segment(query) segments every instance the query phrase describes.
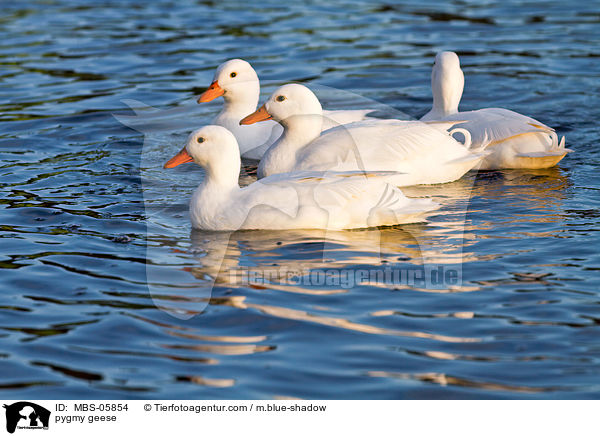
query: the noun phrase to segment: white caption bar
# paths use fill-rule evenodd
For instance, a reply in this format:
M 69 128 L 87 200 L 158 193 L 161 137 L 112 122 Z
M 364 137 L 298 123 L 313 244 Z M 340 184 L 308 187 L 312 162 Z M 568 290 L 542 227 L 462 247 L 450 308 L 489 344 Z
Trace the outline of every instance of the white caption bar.
M 5 400 L 2 424 L 6 431 L 20 436 L 33 435 L 105 435 L 138 432 L 148 435 L 197 434 L 292 435 L 320 435 L 324 434 L 373 435 L 401 434 L 412 435 L 503 435 L 542 434 L 546 435 L 587 434 L 597 428 L 597 413 L 600 401 L 330 401 L 286 400 L 242 401 L 188 401 L 184 400 L 84 401 Z

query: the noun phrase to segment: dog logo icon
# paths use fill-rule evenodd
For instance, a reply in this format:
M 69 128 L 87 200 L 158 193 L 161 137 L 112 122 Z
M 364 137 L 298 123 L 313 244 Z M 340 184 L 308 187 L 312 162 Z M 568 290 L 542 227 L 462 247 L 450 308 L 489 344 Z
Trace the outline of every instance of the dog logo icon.
M 6 428 L 9 433 L 14 433 L 17 428 L 22 429 L 48 429 L 49 421 L 51 412 L 43 407 L 31 402 L 22 401 L 3 406 L 6 410 Z

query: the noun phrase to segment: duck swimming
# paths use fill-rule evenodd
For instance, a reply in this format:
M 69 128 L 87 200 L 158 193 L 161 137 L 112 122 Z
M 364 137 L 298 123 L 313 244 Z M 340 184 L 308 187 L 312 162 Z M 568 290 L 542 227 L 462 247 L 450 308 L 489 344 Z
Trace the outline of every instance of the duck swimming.
M 458 56 L 453 52 L 446 51 L 437 53 L 431 76 L 431 82 L 433 97 L 433 108 L 420 119 L 424 121 L 438 120 L 447 121 L 458 121 L 457 126 L 469 131 L 472 139 L 470 147 L 481 147 L 487 141 L 486 150 L 490 152 L 479 169 L 499 169 L 520 168 L 535 169 L 553 167 L 572 150 L 565 148 L 565 137 L 559 141 L 555 130 L 530 117 L 502 108 L 489 108 L 459 113 L 458 108 L 464 88 L 464 76 Z
M 436 209 L 438 205 L 428 199 L 409 199 L 396 187 L 388 183 L 390 174 L 305 172 L 272 175 L 241 189 L 238 183 L 241 163 L 239 149 L 234 135 L 223 126 L 209 125 L 190 133 L 185 147 L 163 166 L 169 169 L 187 162 L 194 162 L 202 166 L 206 172 L 205 179 L 193 194 L 190 205 L 190 214 L 193 228 L 218 231 L 234 231 L 244 229 L 327 229 L 336 230 L 371 227 L 423 221 L 423 213 Z
M 230 130 L 235 136 L 238 142 L 242 156 L 251 159 L 259 160 L 268 148 L 281 134 L 283 130 L 279 124 L 272 122 L 254 126 L 240 125 L 239 122 L 243 117 L 256 110 L 260 94 L 260 83 L 256 72 L 248 62 L 240 59 L 232 59 L 222 64 L 217 68 L 212 82 L 207 90 L 197 99 L 198 103 L 209 102 L 222 96 L 224 100 L 224 106 L 220 113 L 212 120 L 211 124 L 220 125 Z M 346 110 L 324 111 L 323 115 L 324 119 L 322 128 L 325 130 L 338 125 L 365 119 L 367 113 L 372 112 L 371 108 L 363 110 Z
M 468 132 L 463 129 L 454 130 L 466 135 L 466 144 L 460 144 L 444 130 L 457 122 L 435 123 L 431 125 L 418 121 L 382 120 L 371 120 L 347 124 L 322 132 L 321 106 L 317 98 L 308 88 L 298 84 L 287 84 L 277 89 L 261 108 L 240 121 L 243 125 L 272 119 L 283 125 L 284 133 L 265 153 L 260 162 L 257 173 L 260 178 L 280 173 L 300 171 L 390 171 L 401 173 L 394 180 L 396 186 L 443 183 L 457 180 L 481 162 L 486 153 L 469 148 L 470 140 Z

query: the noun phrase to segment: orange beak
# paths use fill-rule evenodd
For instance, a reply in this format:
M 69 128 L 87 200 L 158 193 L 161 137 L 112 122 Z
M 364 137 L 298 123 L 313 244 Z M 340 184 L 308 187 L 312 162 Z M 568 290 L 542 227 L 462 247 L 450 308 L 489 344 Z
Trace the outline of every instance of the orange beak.
M 272 119 L 272 117 L 267 111 L 264 104 L 258 110 L 240 120 L 239 125 L 247 125 L 266 120 Z
M 173 168 L 181 164 L 191 162 L 193 161 L 193 159 L 188 153 L 185 147 L 184 147 L 181 151 L 167 162 L 164 164 L 164 168 Z
M 207 90 L 202 94 L 201 94 L 197 100 L 197 103 L 209 102 L 213 100 L 218 97 L 222 96 L 224 94 L 224 90 L 220 87 L 218 81 L 216 80 L 211 83 L 211 84 Z

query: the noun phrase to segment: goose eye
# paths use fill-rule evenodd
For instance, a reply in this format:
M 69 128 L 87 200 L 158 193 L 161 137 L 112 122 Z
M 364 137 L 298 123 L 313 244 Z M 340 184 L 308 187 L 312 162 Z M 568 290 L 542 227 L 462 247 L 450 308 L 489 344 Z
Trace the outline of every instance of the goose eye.
M 281 95 L 277 96 L 276 100 L 279 102 L 281 102 L 285 100 L 285 96 Z
M 203 143 L 205 139 L 202 137 L 198 137 L 197 140 L 198 143 Z
M 232 72 L 230 75 L 231 78 L 235 78 L 237 75 L 237 73 L 236 72 Z

